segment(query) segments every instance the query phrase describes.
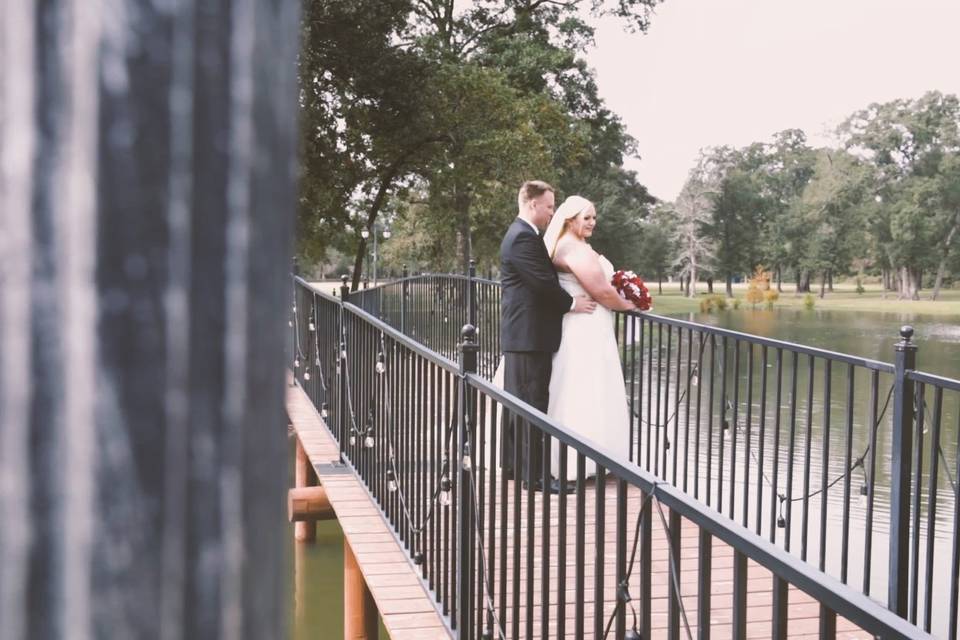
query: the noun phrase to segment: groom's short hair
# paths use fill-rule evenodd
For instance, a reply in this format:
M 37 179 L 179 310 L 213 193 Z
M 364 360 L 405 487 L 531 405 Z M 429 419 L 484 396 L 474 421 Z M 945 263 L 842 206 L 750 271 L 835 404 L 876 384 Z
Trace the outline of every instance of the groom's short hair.
M 518 196 L 518 208 L 521 209 L 530 201 L 549 191 L 555 193 L 555 189 L 551 185 L 544 181 L 536 180 L 531 180 L 523 183 L 520 188 Z

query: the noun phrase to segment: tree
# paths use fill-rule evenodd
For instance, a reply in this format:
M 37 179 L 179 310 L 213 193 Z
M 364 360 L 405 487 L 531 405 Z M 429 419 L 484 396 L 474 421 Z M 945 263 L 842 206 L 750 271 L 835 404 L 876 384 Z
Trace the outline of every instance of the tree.
M 796 204 L 814 172 L 815 152 L 807 145 L 805 132 L 797 129 L 787 129 L 774 135 L 772 143 L 763 145 L 752 170 L 759 182 L 764 203 L 763 207 L 765 215 L 761 236 L 762 253 L 764 263 L 774 268 L 778 291 L 782 291 L 782 271 L 786 268 L 797 268 L 803 255 L 805 235 L 803 226 L 796 217 Z
M 869 185 L 869 174 L 855 157 L 843 151 L 819 150 L 813 176 L 804 189 L 797 211 L 807 237 L 806 251 L 800 265 L 812 273 L 819 273 L 821 277 L 819 297 L 824 298 L 827 283 L 832 273 L 847 270 L 855 255 L 864 251 L 863 234 L 856 232 L 863 227 L 863 211 L 862 204 Z
M 515 190 L 523 180 L 534 176 L 549 179 L 597 200 L 585 187 L 604 184 L 603 192 L 618 191 L 619 183 L 632 181 L 630 209 L 640 213 L 651 200 L 632 174 L 619 169 L 623 154 L 635 151 L 618 118 L 602 105 L 590 70 L 580 57 L 593 33 L 584 21 L 584 14 L 620 16 L 631 28 L 644 30 L 657 0 L 499 1 L 482 0 L 459 12 L 448 0 L 391 1 L 358 0 L 351 2 L 308 2 L 304 17 L 304 54 L 301 59 L 305 174 L 300 215 L 300 253 L 319 256 L 329 245 L 356 252 L 355 283 L 366 248 L 358 230 L 371 225 L 386 208 L 399 212 L 414 210 L 402 204 L 411 196 L 434 224 L 418 225 L 421 233 L 435 233 L 457 238 L 457 254 L 462 265 L 475 254 L 476 230 L 499 229 L 515 213 Z M 496 253 L 484 237 L 480 249 Z
M 712 162 L 721 177 L 716 191 L 711 197 L 713 205 L 711 219 L 703 228 L 704 233 L 713 239 L 716 247 L 714 261 L 716 271 L 725 277 L 727 297 L 733 297 L 732 284 L 735 275 L 749 271 L 760 262 L 759 231 L 762 227 L 762 212 L 763 202 L 758 183 L 750 172 L 741 166 L 745 155 L 726 147 L 720 147 L 712 151 Z
M 955 95 L 946 95 L 933 91 L 913 101 L 904 99 L 873 105 L 852 115 L 838 130 L 849 149 L 876 166 L 878 183 L 876 190 L 881 199 L 874 221 L 880 244 L 890 267 L 899 272 L 899 295 L 919 299 L 920 278 L 924 269 L 945 267 L 957 236 L 955 231 L 960 223 L 953 205 L 952 187 L 954 166 L 952 158 L 960 151 L 960 102 Z
M 713 200 L 716 190 L 704 166 L 705 157 L 701 154 L 701 159 L 697 166 L 692 169 L 677 199 L 670 207 L 676 222 L 672 230 L 672 240 L 676 250 L 673 264 L 682 279 L 686 280 L 686 297 L 695 297 L 698 278 L 704 268 L 709 265 L 713 258 L 713 242 L 705 233 L 712 219 Z
M 301 157 L 303 172 L 298 218 L 298 250 L 309 262 L 321 258 L 329 245 L 356 252 L 353 287 L 359 282 L 361 261 L 367 245 L 358 232 L 373 225 L 395 186 L 433 155 L 443 135 L 434 126 L 427 100 L 431 97 L 430 87 L 435 84 L 431 66 L 416 52 L 398 45 L 395 38 L 405 30 L 411 8 L 408 0 L 357 0 L 350 2 L 306 2 L 301 27 L 303 44 L 299 60 L 301 115 Z

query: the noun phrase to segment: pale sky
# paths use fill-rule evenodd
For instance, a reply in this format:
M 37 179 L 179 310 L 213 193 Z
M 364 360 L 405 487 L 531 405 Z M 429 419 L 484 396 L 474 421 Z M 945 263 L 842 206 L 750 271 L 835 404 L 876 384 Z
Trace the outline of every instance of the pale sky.
M 629 133 L 637 139 L 642 160 L 629 159 L 626 163 L 655 196 L 670 201 L 677 195 L 701 147 L 725 144 L 736 146 L 768 140 L 773 133 L 788 128 L 802 128 L 813 145 L 832 144 L 830 131 L 847 116 L 873 102 L 918 97 L 930 89 L 960 95 L 960 0 L 668 0 L 658 8 L 647 34 L 626 34 L 618 21 L 604 20 L 596 30 L 596 48 L 587 57 L 596 74 L 601 96 L 623 120 Z

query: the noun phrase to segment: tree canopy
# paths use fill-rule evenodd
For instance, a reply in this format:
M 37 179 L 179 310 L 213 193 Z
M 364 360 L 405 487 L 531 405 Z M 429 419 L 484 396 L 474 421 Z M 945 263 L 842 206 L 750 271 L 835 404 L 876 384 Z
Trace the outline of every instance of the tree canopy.
M 628 29 L 645 30 L 657 0 L 582 0 L 559 3 L 548 0 L 479 1 L 459 12 L 449 0 L 343 0 L 336 2 L 306 2 L 303 18 L 303 51 L 300 59 L 303 173 L 297 250 L 308 261 L 320 261 L 330 247 L 355 254 L 355 284 L 367 249 L 359 231 L 385 218 L 397 231 L 386 256 L 441 268 L 463 267 L 471 257 L 489 265 L 495 261 L 501 233 L 516 212 L 516 190 L 525 179 L 539 178 L 554 182 L 562 196 L 577 192 L 594 200 L 616 230 L 599 239 L 600 248 L 628 257 L 630 243 L 638 241 L 634 220 L 644 216 L 653 199 L 632 173 L 621 168 L 624 156 L 637 153 L 619 118 L 602 103 L 592 72 L 581 57 L 594 35 L 584 16 L 617 15 Z

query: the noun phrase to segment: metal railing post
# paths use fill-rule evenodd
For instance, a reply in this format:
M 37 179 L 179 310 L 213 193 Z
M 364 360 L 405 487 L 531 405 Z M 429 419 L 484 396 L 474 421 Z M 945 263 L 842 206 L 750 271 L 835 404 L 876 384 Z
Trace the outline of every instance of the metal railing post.
M 915 369 L 917 348 L 911 341 L 914 331 L 911 326 L 903 326 L 900 330 L 901 341 L 895 344 L 893 418 L 891 449 L 891 468 L 890 537 L 888 576 L 888 609 L 905 619 L 908 611 L 908 598 L 910 515 L 910 496 L 914 409 L 914 382 L 906 376 L 906 371 Z
M 341 277 L 340 298 L 340 312 L 339 316 L 340 328 L 340 333 L 337 340 L 338 348 L 338 370 L 339 374 L 337 378 L 339 391 L 339 403 L 337 421 L 340 458 L 340 462 L 344 462 L 347 443 L 347 434 L 350 421 L 347 383 L 347 357 L 345 337 L 346 333 L 344 303 L 348 301 L 349 293 L 348 277 L 345 273 Z
M 402 271 L 400 306 L 400 316 L 399 327 L 402 334 L 406 335 L 406 306 L 408 294 L 408 284 L 409 271 L 407 265 L 404 265 Z
M 460 346 L 460 371 L 457 449 L 458 453 L 458 498 L 456 537 L 458 556 L 456 577 L 457 583 L 456 631 L 458 639 L 467 640 L 474 638 L 474 609 L 475 599 L 473 590 L 475 579 L 473 561 L 475 554 L 475 511 L 473 475 L 474 471 L 473 460 L 475 453 L 475 425 L 473 419 L 473 394 L 468 387 L 467 373 L 476 373 L 478 347 L 476 339 L 476 328 L 468 323 L 462 329 Z
M 476 271 L 476 259 L 471 259 L 469 263 L 467 292 L 468 296 L 468 309 L 467 322 L 474 327 L 478 327 L 477 312 L 477 294 Z

